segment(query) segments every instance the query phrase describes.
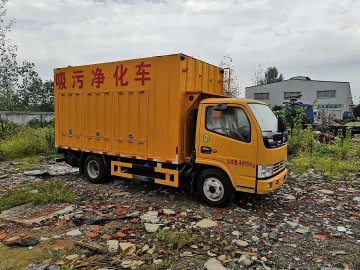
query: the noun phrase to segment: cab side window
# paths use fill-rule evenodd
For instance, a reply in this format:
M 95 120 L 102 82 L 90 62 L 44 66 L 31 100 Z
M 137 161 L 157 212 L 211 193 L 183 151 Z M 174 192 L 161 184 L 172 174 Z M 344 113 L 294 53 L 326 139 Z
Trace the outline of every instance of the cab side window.
M 249 143 L 251 140 L 251 135 L 250 124 L 248 119 L 245 113 L 241 108 L 228 106 L 225 110 L 221 111 L 217 111 L 213 110 L 213 106 L 209 106 L 206 110 L 206 130 L 216 133 L 238 140 Z

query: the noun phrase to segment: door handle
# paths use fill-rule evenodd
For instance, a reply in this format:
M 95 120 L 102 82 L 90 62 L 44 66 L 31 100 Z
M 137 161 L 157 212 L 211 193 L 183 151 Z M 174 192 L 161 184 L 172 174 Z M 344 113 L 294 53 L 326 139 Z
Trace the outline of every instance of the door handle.
M 212 149 L 209 147 L 205 146 L 201 146 L 201 153 L 206 154 L 211 154 L 212 153 Z

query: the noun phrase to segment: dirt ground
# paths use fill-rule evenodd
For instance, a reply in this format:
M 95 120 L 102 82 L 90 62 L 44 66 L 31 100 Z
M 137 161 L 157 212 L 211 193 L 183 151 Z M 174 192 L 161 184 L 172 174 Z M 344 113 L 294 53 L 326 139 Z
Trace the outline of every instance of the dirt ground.
M 215 208 L 205 205 L 199 201 L 196 195 L 172 188 L 118 179 L 99 185 L 90 184 L 76 173 L 64 170 L 64 175 L 25 175 L 17 163 L 2 162 L 0 166 L 0 195 L 27 183 L 57 180 L 66 183 L 77 195 L 77 203 L 71 204 L 25 206 L 3 213 L 0 222 L 0 270 L 21 269 L 37 270 L 58 269 L 221 269 L 360 269 L 360 178 L 350 182 L 335 181 L 324 178 L 311 172 L 301 175 L 290 175 L 289 180 L 277 192 L 264 196 L 237 194 L 234 203 L 226 208 Z M 14 236 L 20 239 L 29 237 L 39 240 L 34 246 L 19 247 L 7 246 Z M 43 163 L 41 169 L 59 166 L 51 163 Z M 65 209 L 63 213 L 50 216 L 53 212 Z M 23 220 L 30 220 L 29 224 L 24 224 Z M 38 218 L 37 222 L 31 223 Z

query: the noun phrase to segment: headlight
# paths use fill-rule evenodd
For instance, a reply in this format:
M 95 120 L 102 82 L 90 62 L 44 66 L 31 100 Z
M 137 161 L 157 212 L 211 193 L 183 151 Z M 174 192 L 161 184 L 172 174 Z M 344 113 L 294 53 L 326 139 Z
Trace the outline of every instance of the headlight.
M 257 167 L 258 171 L 257 174 L 258 178 L 266 178 L 272 176 L 273 172 L 274 165 L 258 165 Z

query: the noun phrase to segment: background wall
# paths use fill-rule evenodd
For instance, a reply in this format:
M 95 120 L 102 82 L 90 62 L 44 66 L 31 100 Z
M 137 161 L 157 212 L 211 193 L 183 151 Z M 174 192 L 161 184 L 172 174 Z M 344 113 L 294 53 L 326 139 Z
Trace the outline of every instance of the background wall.
M 0 111 L 0 117 L 1 119 L 5 119 L 11 122 L 22 125 L 25 124 L 31 120 L 37 119 L 41 122 L 49 122 L 53 120 L 55 115 L 51 112 L 27 112 L 7 111 Z

